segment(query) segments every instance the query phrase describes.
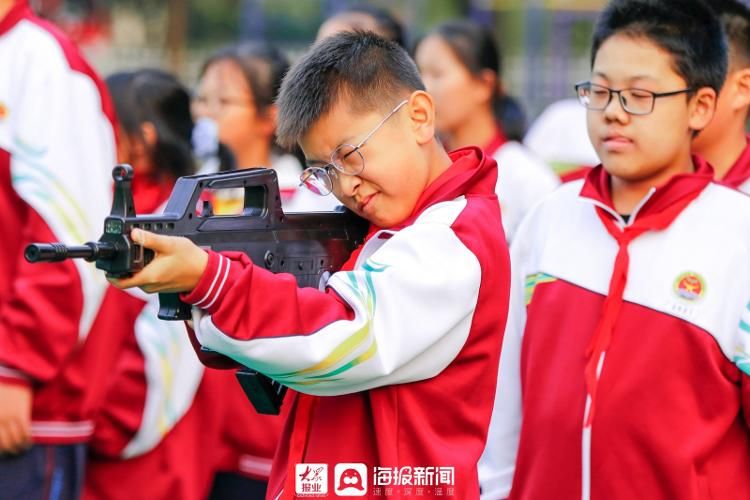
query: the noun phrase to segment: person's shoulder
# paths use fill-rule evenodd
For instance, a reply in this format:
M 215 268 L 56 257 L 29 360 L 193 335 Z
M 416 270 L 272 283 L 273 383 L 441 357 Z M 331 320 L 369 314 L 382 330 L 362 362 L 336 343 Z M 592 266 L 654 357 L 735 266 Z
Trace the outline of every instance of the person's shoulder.
M 524 168 L 528 165 L 536 169 L 550 170 L 546 163 L 544 162 L 525 146 L 517 141 L 509 141 L 504 144 L 497 150 L 493 156 L 499 165 L 503 162 L 512 162 L 513 168 Z
M 7 35 L 7 42 L 16 48 L 18 57 L 22 57 L 28 64 L 30 70 L 45 74 L 78 73 L 98 81 L 98 77 L 85 59 L 76 45 L 61 29 L 49 21 L 33 16 L 29 16 L 20 20 Z
M 412 225 L 429 224 L 439 224 L 451 226 L 464 211 L 468 205 L 468 199 L 464 196 L 460 196 L 452 200 L 443 201 L 430 206 L 427 208 L 417 217 Z
M 580 179 L 562 184 L 553 191 L 538 204 L 538 206 L 547 209 L 556 210 L 567 206 L 576 205 L 581 205 L 580 195 L 585 179 Z
M 727 223 L 733 222 L 741 224 L 750 224 L 750 195 L 726 185 L 716 182 L 712 182 L 705 189 L 701 196 L 697 199 L 695 204 L 697 209 L 717 214 L 721 214 L 722 219 Z
M 563 184 L 532 206 L 526 214 L 521 224 L 527 227 L 526 232 L 534 228 L 544 234 L 548 228 L 567 224 L 566 220 L 577 219 L 584 215 L 584 211 L 591 210 L 591 205 L 581 201 L 580 194 L 584 181 L 583 179 Z
M 498 162 L 499 178 L 516 178 L 525 182 L 529 182 L 544 183 L 553 187 L 559 184 L 559 179 L 550 166 L 538 157 L 524 145 L 515 141 L 506 142 L 494 155 L 494 159 Z

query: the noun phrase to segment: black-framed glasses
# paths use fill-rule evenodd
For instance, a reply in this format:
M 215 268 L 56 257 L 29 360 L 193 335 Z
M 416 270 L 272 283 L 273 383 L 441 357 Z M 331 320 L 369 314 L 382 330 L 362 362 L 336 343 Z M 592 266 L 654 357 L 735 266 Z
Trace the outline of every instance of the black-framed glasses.
M 330 162 L 321 166 L 309 165 L 305 168 L 300 177 L 300 186 L 304 186 L 316 194 L 323 196 L 330 194 L 333 190 L 333 180 L 341 173 L 347 175 L 358 175 L 364 170 L 365 160 L 360 150 L 365 144 L 386 122 L 392 116 L 409 101 L 404 99 L 388 113 L 357 145 L 347 144 L 340 145 L 331 153 Z
M 632 115 L 647 115 L 652 112 L 657 98 L 672 96 L 693 91 L 692 87 L 670 92 L 657 93 L 643 89 L 631 88 L 616 90 L 586 81 L 575 84 L 575 88 L 579 102 L 590 110 L 601 111 L 605 109 L 611 101 L 614 94 L 617 94 L 620 103 L 624 111 Z

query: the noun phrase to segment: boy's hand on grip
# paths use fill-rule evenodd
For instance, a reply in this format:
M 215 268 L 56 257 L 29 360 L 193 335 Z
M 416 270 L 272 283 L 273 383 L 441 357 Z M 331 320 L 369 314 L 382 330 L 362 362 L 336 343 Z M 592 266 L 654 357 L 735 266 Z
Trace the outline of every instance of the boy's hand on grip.
M 207 265 L 209 255 L 187 238 L 161 235 L 138 229 L 132 229 L 131 236 L 133 242 L 154 251 L 154 259 L 138 273 L 126 278 L 108 278 L 109 282 L 114 286 L 121 289 L 135 287 L 139 287 L 147 293 L 167 293 L 188 292 L 194 289 L 198 283 Z
M 23 385 L 8 384 L 0 382 L 0 454 L 7 453 L 14 454 L 22 452 L 31 445 L 31 423 L 32 391 L 30 387 Z

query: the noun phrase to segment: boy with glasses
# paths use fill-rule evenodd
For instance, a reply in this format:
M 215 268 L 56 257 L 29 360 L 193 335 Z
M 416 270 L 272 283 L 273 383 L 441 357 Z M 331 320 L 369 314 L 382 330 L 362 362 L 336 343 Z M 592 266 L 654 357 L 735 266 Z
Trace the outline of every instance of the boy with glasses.
M 128 279 L 113 281 L 119 287 L 139 286 L 147 291 L 184 291 L 183 300 L 194 305 L 193 325 L 197 342 L 268 375 L 299 392 L 285 401 L 289 415 L 271 473 L 268 498 L 292 498 L 316 470 L 327 478 L 330 490 L 341 485 L 334 481 L 334 465 L 344 463 L 366 464 L 363 479 L 380 478 L 365 494 L 389 493 L 398 496 L 425 494 L 469 498 L 478 496 L 477 462 L 484 447 L 492 406 L 508 300 L 509 264 L 496 194 L 497 166 L 479 148 L 469 147 L 447 154 L 435 138 L 432 96 L 425 92 L 415 64 L 401 47 L 369 33 L 341 33 L 319 42 L 287 75 L 280 91 L 278 138 L 283 147 L 299 143 L 309 163 L 301 181 L 320 194 L 332 192 L 349 208 L 373 223 L 371 236 L 343 270 L 331 276 L 325 291 L 297 287 L 291 276 L 269 274 L 243 256 L 205 252 L 187 240 L 134 231 L 131 237 L 159 255 L 145 270 Z
M 593 40 L 591 81 L 577 86 L 580 99 L 587 108 L 588 134 L 602 162 L 583 180 L 563 186 L 529 215 L 517 233 L 512 252 L 511 306 L 501 359 L 498 393 L 483 467 L 487 472 L 483 486 L 488 498 L 535 499 L 750 499 L 750 438 L 747 413 L 750 408 L 750 310 L 750 198 L 712 181 L 713 172 L 706 162 L 690 153 L 692 138 L 709 124 L 726 70 L 726 44 L 718 19 L 698 0 L 615 0 L 606 7 L 596 26 Z

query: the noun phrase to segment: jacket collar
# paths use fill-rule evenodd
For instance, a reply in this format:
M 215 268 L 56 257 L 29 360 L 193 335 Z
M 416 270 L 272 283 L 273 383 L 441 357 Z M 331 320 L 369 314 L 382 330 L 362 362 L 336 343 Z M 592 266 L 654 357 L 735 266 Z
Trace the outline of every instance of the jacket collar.
M 471 146 L 459 149 L 448 154 L 453 162 L 451 166 L 429 185 L 419 198 L 411 215 L 403 222 L 396 227 L 390 229 L 397 230 L 412 224 L 427 208 L 440 202 L 449 201 L 464 195 L 495 196 L 495 188 L 497 181 L 497 163 L 480 148 Z
M 352 253 L 342 269 L 347 270 L 356 267 L 355 263 L 363 260 L 370 256 L 377 248 L 369 244 L 372 239 L 386 240 L 400 230 L 412 224 L 429 207 L 440 202 L 453 200 L 463 195 L 473 195 L 491 197 L 496 199 L 495 188 L 497 181 L 497 162 L 478 147 L 464 147 L 448 154 L 453 162 L 449 168 L 427 187 L 418 200 L 412 214 L 403 222 L 395 226 L 387 228 L 380 228 L 371 224 L 364 243 Z M 364 254 L 360 254 L 366 244 L 369 250 Z
M 633 222 L 637 216 L 642 216 L 662 211 L 684 197 L 692 194 L 705 188 L 713 180 L 713 169 L 706 161 L 699 157 L 693 155 L 692 160 L 696 170 L 692 173 L 675 175 L 664 184 L 660 186 L 653 187 L 630 215 L 629 223 Z M 600 207 L 615 219 L 621 219 L 614 208 L 611 195 L 611 175 L 600 165 L 591 170 L 587 175 L 579 195 L 583 199 L 591 202 Z

